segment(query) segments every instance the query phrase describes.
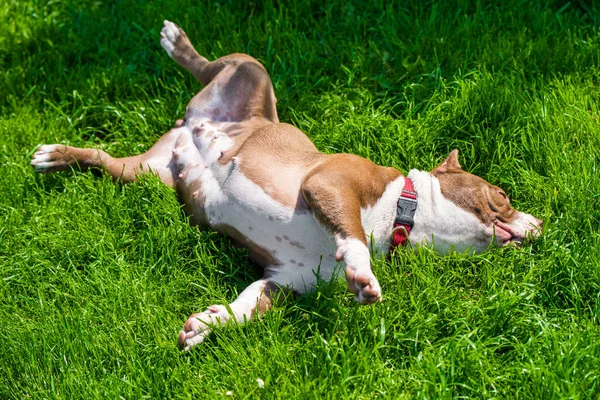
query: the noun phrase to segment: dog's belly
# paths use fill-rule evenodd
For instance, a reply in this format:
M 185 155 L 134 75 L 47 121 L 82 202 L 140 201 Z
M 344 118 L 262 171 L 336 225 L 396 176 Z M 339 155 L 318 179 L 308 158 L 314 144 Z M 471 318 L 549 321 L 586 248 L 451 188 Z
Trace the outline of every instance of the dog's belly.
M 343 272 L 335 256 L 337 247 L 332 233 L 319 223 L 305 203 L 298 191 L 298 200 L 295 207 L 286 206 L 267 194 L 263 189 L 245 176 L 238 167 L 234 166 L 218 193 L 207 191 L 205 197 L 204 210 L 208 218 L 208 224 L 248 248 L 252 257 L 266 269 L 266 276 L 271 280 L 283 285 L 290 285 L 296 292 L 303 293 L 316 285 L 317 277 L 327 280 Z M 387 254 L 390 246 L 391 228 L 395 215 L 395 206 L 397 195 L 403 186 L 405 178 L 399 178 L 390 183 L 377 203 L 370 207 L 361 210 L 362 221 L 367 237 L 368 246 L 378 255 Z M 218 188 L 216 184 L 210 187 Z
M 235 140 L 219 130 L 219 124 L 212 121 L 196 121 L 193 128 L 183 126 L 174 152 L 179 173 L 179 178 L 176 187 L 181 199 L 194 222 L 209 226 L 230 237 L 250 250 L 250 255 L 264 268 L 270 280 L 288 286 L 301 293 L 311 289 L 316 283 L 316 275 L 327 279 L 335 273 L 337 263 L 335 257 L 336 246 L 332 234 L 319 224 L 304 202 L 299 192 L 300 179 L 281 188 L 290 196 L 295 196 L 298 200 L 294 206 L 283 204 L 265 192 L 263 188 L 244 175 L 239 165 L 245 160 L 234 156 L 225 164 L 221 158 L 221 154 L 235 145 Z M 291 195 L 290 190 L 297 192 Z
M 318 276 L 327 280 L 335 274 L 338 263 L 335 258 L 336 247 L 333 235 L 316 220 L 300 194 L 300 186 L 303 175 L 288 164 L 274 163 L 266 173 L 264 169 L 269 157 L 257 160 L 237 154 L 227 159 L 223 158 L 223 154 L 236 146 L 236 136 L 227 135 L 222 129 L 223 123 L 197 118 L 194 123 L 181 128 L 175 151 L 177 168 L 181 171 L 176 187 L 183 203 L 193 222 L 212 227 L 248 248 L 252 257 L 266 269 L 266 277 L 283 285 L 291 285 L 297 292 L 303 292 L 315 284 Z M 395 203 L 404 183 L 404 178 L 400 177 L 390 183 L 376 204 L 361 210 L 361 217 L 368 244 L 377 254 L 387 254 L 395 212 Z M 261 174 L 262 186 L 255 183 L 257 171 Z M 249 171 L 254 174 L 251 180 L 244 172 Z
M 316 274 L 323 278 L 327 279 L 333 275 L 337 263 L 335 259 L 335 243 L 331 234 L 321 226 L 307 208 L 299 207 L 293 208 L 284 206 L 266 194 L 262 189 L 247 178 L 239 170 L 234 170 L 222 188 L 222 192 L 212 201 L 211 193 L 206 193 L 205 209 L 209 225 L 239 242 L 250 249 L 250 253 L 266 270 L 266 275 L 272 280 L 283 285 L 289 285 L 296 291 L 302 293 L 314 286 L 316 282 Z

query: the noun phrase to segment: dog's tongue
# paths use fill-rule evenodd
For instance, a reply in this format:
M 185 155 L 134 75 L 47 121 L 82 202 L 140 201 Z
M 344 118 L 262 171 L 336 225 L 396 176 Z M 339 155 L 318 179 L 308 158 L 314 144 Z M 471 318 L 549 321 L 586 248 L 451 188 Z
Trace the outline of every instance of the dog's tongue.
M 509 241 L 514 238 L 514 236 L 510 227 L 506 224 L 499 221 L 495 221 L 497 222 L 494 222 L 495 227 L 495 231 L 496 237 L 500 238 L 503 241 Z

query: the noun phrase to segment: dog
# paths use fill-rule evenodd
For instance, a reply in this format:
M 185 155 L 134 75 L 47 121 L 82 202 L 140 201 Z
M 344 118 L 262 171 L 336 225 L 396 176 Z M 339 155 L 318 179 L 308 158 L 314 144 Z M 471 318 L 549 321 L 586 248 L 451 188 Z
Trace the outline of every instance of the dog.
M 205 86 L 188 104 L 185 116 L 146 153 L 128 158 L 114 158 L 101 150 L 76 148 L 59 144 L 43 145 L 34 153 L 31 163 L 38 172 L 46 173 L 64 170 L 75 164 L 83 168 L 103 168 L 117 181 L 132 182 L 140 175 L 151 171 L 176 190 L 192 223 L 217 230 L 247 248 L 251 257 L 265 270 L 263 278 L 251 284 L 228 306 L 214 305 L 188 318 L 178 336 L 179 347 L 188 350 L 202 342 L 212 329 L 231 320 L 243 323 L 270 310 L 275 295 L 284 289 L 301 294 L 314 288 L 319 278 L 332 278 L 343 264 L 348 288 L 359 304 L 374 304 L 382 299 L 380 286 L 371 269 L 369 248 L 378 254 L 387 254 L 395 247 L 409 243 L 413 246 L 432 245 L 438 251 L 484 251 L 491 245 L 504 246 L 540 236 L 542 221 L 529 214 L 516 211 L 503 190 L 461 169 L 456 149 L 439 165 L 430 172 L 411 170 L 407 176 L 393 168 L 379 166 L 369 160 L 350 154 L 326 154 L 319 152 L 305 134 L 291 125 L 279 122 L 273 86 L 266 70 L 256 59 L 244 54 L 232 54 L 210 62 L 195 50 L 184 31 L 172 22 L 164 21 L 160 42 L 170 57 L 191 73 Z

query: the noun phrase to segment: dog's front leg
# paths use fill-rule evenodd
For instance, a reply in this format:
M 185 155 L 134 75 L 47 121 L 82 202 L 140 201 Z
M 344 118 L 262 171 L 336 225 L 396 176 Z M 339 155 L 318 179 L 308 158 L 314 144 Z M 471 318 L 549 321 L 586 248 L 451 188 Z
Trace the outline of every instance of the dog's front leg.
M 225 325 L 228 321 L 232 320 L 240 324 L 250 321 L 257 314 L 262 315 L 272 307 L 272 301 L 276 293 L 281 293 L 280 288 L 274 283 L 266 279 L 262 279 L 253 283 L 244 290 L 228 307 L 223 305 L 215 305 L 208 307 L 205 311 L 191 315 L 184 325 L 184 329 L 180 331 L 178 341 L 179 347 L 183 350 L 188 351 L 194 346 L 202 342 L 213 328 Z
M 333 233 L 337 247 L 336 254 L 336 261 L 344 261 L 346 268 L 346 274 L 348 289 L 355 294 L 356 301 L 362 304 L 371 304 L 381 300 L 381 288 L 371 269 L 370 255 L 364 230 L 361 219 L 361 200 L 357 190 L 360 186 L 354 183 L 351 173 L 353 168 L 337 169 L 325 161 L 307 176 L 302 184 L 302 195 L 318 221 Z
M 378 281 L 372 271 L 370 265 L 370 253 L 366 244 L 362 241 L 352 237 L 346 237 L 340 233 L 334 235 L 337 248 L 336 257 L 336 261 L 344 261 L 346 268 L 345 270 L 348 289 L 355 294 L 355 300 L 361 304 L 372 304 L 381 300 L 381 289 Z

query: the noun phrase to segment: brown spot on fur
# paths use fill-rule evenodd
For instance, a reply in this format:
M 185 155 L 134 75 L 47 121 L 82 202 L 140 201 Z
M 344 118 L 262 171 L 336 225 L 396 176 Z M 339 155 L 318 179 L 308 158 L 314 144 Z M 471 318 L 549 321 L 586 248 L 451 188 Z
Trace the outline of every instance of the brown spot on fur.
M 263 291 L 257 302 L 257 306 L 253 311 L 252 316 L 254 316 L 257 311 L 259 315 L 263 315 L 272 308 L 273 304 L 282 301 L 287 300 L 290 296 L 294 297 L 294 292 L 287 289 L 281 287 L 275 283 L 270 281 L 266 281 Z
M 213 228 L 219 232 L 226 235 L 234 241 L 249 250 L 249 256 L 260 265 L 264 267 L 281 265 L 280 261 L 275 258 L 272 253 L 268 250 L 259 246 L 250 240 L 234 227 L 226 224 L 214 224 Z

